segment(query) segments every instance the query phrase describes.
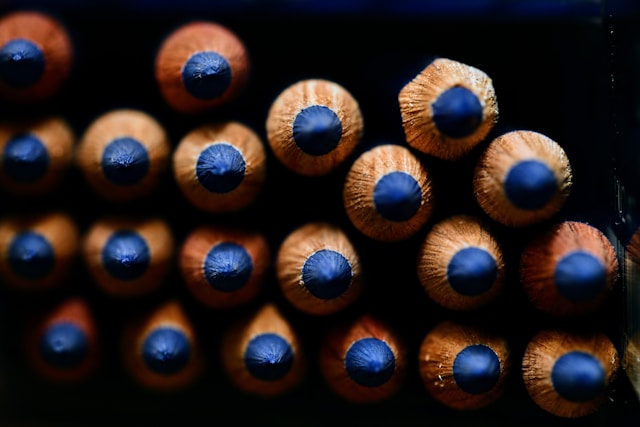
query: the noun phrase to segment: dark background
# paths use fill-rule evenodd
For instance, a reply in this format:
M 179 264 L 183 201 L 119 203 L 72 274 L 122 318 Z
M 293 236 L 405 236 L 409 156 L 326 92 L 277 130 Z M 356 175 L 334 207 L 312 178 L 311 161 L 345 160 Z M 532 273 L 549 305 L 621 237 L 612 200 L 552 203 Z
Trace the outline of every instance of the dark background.
M 231 312 L 217 312 L 199 305 L 186 292 L 174 268 L 164 287 L 154 294 L 133 300 L 111 299 L 95 288 L 80 262 L 71 281 L 60 290 L 44 295 L 27 295 L 4 287 L 0 292 L 0 357 L 0 426 L 122 426 L 256 421 L 264 425 L 322 425 L 343 420 L 378 425 L 453 425 L 472 421 L 475 425 L 636 425 L 640 419 L 638 399 L 625 375 L 620 376 L 601 412 L 578 420 L 558 419 L 540 410 L 528 399 L 516 369 L 504 397 L 492 407 L 469 413 L 448 410 L 429 397 L 417 375 L 417 349 L 424 334 L 440 319 L 460 319 L 490 326 L 510 339 L 516 367 L 529 338 L 540 328 L 558 323 L 532 310 L 521 294 L 514 270 L 521 245 L 547 224 L 516 231 L 495 227 L 507 250 L 508 279 L 505 294 L 489 307 L 469 313 L 451 313 L 433 304 L 419 286 L 415 272 L 415 251 L 427 228 L 405 242 L 381 244 L 360 236 L 348 222 L 341 204 L 341 185 L 350 162 L 359 151 L 382 141 L 404 144 L 397 95 L 400 89 L 435 57 L 448 57 L 480 68 L 493 79 L 501 115 L 494 134 L 510 129 L 528 129 L 544 133 L 563 146 L 571 162 L 575 181 L 569 201 L 557 218 L 583 220 L 599 227 L 619 249 L 634 227 L 634 199 L 638 177 L 635 154 L 638 99 L 638 10 L 634 2 L 554 1 L 360 1 L 182 2 L 160 2 L 0 1 L 3 11 L 32 6 L 53 13 L 69 27 L 77 50 L 71 78 L 55 99 L 37 106 L 0 105 L 3 118 L 59 113 L 71 123 L 78 135 L 101 113 L 117 107 L 139 108 L 153 114 L 167 129 L 174 144 L 191 128 L 206 121 L 242 120 L 264 138 L 268 106 L 285 87 L 303 78 L 325 78 L 342 84 L 359 101 L 366 129 L 361 145 L 345 165 L 328 177 L 305 178 L 287 171 L 268 153 L 268 178 L 262 194 L 252 207 L 234 215 L 211 215 L 196 211 L 182 197 L 168 172 L 159 188 L 146 199 L 124 204 L 110 204 L 93 195 L 74 168 L 59 191 L 44 198 L 30 199 L 1 194 L 0 205 L 4 215 L 58 207 L 71 213 L 83 231 L 100 215 L 110 213 L 163 214 L 180 242 L 195 225 L 208 222 L 249 225 L 266 233 L 274 253 L 284 236 L 295 227 L 311 220 L 327 220 L 343 226 L 359 249 L 367 278 L 366 294 L 344 313 L 319 319 L 295 311 L 282 300 L 272 273 L 258 301 Z M 192 19 L 210 19 L 230 27 L 245 43 L 252 59 L 251 80 L 242 95 L 230 105 L 199 116 L 178 116 L 163 103 L 152 76 L 156 48 L 169 31 Z M 407 380 L 399 394 L 381 404 L 365 406 L 343 403 L 326 388 L 315 365 L 320 334 L 340 318 L 369 310 L 389 321 L 407 341 L 411 357 Z M 267 300 L 276 301 L 300 333 L 311 363 L 300 390 L 280 398 L 265 400 L 249 397 L 233 389 L 219 367 L 219 337 L 231 320 Z M 151 308 L 170 297 L 180 298 L 195 324 L 207 358 L 208 369 L 191 389 L 166 395 L 143 390 L 128 377 L 120 362 L 119 333 L 133 315 Z M 55 386 L 33 374 L 20 351 L 24 322 L 70 295 L 83 295 L 90 303 L 99 325 L 104 348 L 101 368 L 86 385 Z M 480 213 L 471 193 L 471 170 L 481 147 L 454 165 L 422 156 L 434 175 L 438 205 L 431 222 L 455 213 Z M 576 321 L 583 327 L 604 329 L 622 351 L 627 324 L 624 283 L 620 283 L 603 313 Z M 627 193 L 621 210 L 620 187 Z

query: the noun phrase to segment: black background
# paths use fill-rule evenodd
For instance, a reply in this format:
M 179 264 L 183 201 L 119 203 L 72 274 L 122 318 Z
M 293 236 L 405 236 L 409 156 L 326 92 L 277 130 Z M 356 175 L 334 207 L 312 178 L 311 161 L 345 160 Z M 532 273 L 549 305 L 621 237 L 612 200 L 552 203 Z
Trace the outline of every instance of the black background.
M 469 313 L 453 313 L 436 306 L 421 289 L 415 273 L 415 252 L 428 227 L 404 242 L 379 244 L 358 234 L 346 218 L 341 201 L 341 187 L 348 165 L 359 152 L 382 141 L 404 144 L 397 95 L 401 87 L 438 55 L 479 67 L 493 79 L 501 115 L 494 134 L 510 129 L 530 129 L 546 134 L 563 146 L 571 162 L 575 182 L 567 206 L 553 221 L 563 218 L 587 221 L 602 229 L 615 244 L 625 231 L 611 191 L 619 175 L 632 182 L 634 167 L 626 166 L 627 126 L 635 104 L 634 83 L 627 66 L 633 62 L 634 15 L 630 8 L 612 16 L 604 7 L 597 14 L 527 15 L 452 12 L 386 13 L 382 5 L 369 14 L 365 10 L 316 12 L 273 7 L 263 9 L 248 1 L 241 7 L 218 8 L 194 2 L 154 9 L 143 2 L 92 6 L 71 2 L 30 2 L 59 17 L 70 29 L 76 48 L 73 73 L 59 95 L 42 105 L 23 107 L 2 103 L 0 113 L 5 118 L 57 113 L 69 120 L 78 136 L 98 114 L 120 107 L 138 108 L 153 114 L 167 129 L 175 145 L 186 132 L 201 123 L 231 119 L 246 123 L 265 139 L 265 122 L 270 104 L 285 87 L 303 78 L 326 78 L 342 84 L 359 102 L 366 127 L 361 145 L 343 167 L 326 177 L 302 178 L 283 168 L 268 151 L 268 182 L 254 206 L 234 215 L 213 215 L 195 211 L 180 194 L 168 170 L 159 188 L 145 199 L 123 204 L 107 203 L 94 195 L 73 168 L 58 192 L 43 198 L 22 198 L 3 193 L 0 205 L 5 215 L 58 207 L 71 213 L 83 231 L 97 218 L 107 213 L 160 214 L 168 220 L 179 243 L 196 224 L 211 222 L 246 225 L 265 232 L 274 254 L 283 237 L 295 227 L 311 220 L 326 220 L 343 226 L 360 252 L 368 286 L 362 298 L 342 314 L 318 319 L 295 311 L 281 297 L 272 272 L 258 301 L 227 313 L 204 308 L 187 294 L 174 267 L 162 289 L 149 296 L 128 301 L 107 297 L 94 286 L 80 261 L 71 280 L 61 289 L 45 295 L 24 294 L 4 287 L 0 292 L 0 331 L 3 335 L 0 372 L 0 426 L 39 425 L 117 426 L 175 423 L 259 422 L 263 425 L 323 425 L 330 422 L 366 421 L 369 425 L 453 425 L 466 422 L 482 425 L 630 425 L 639 421 L 637 398 L 624 374 L 614 385 L 610 398 L 599 413 L 577 420 L 559 419 L 540 410 L 529 399 L 515 369 L 505 397 L 491 407 L 470 413 L 451 411 L 432 400 L 420 382 L 417 371 L 417 349 L 424 334 L 440 319 L 460 319 L 490 326 L 510 339 L 516 368 L 528 339 L 539 329 L 559 323 L 534 311 L 521 294 L 514 269 L 521 245 L 548 224 L 517 230 L 495 227 L 507 250 L 508 280 L 504 295 L 489 307 Z M 228 26 L 246 43 L 252 62 L 250 82 L 237 101 L 199 116 L 182 116 L 170 110 L 161 98 L 153 77 L 154 54 L 167 32 L 192 19 L 210 19 Z M 399 394 L 382 403 L 366 406 L 346 404 L 332 394 L 320 379 L 315 357 L 322 332 L 338 319 L 367 311 L 387 319 L 407 342 L 411 356 L 406 383 Z M 299 390 L 278 399 L 263 400 L 246 396 L 232 388 L 219 367 L 219 339 L 229 322 L 267 300 L 275 300 L 299 331 L 310 361 L 307 375 Z M 119 333 L 132 316 L 173 297 L 179 298 L 192 318 L 207 357 L 207 370 L 190 390 L 168 394 L 145 391 L 131 380 L 120 363 Z M 26 364 L 20 345 L 24 322 L 72 294 L 86 297 L 95 313 L 104 347 L 101 368 L 88 383 L 77 386 L 56 386 L 36 376 Z M 434 175 L 438 206 L 430 223 L 458 212 L 482 215 L 471 194 L 471 170 L 484 143 L 467 157 L 453 164 L 421 156 Z M 603 313 L 576 321 L 582 327 L 605 330 L 621 349 L 624 341 L 624 290 L 620 284 Z M 15 9 L 28 2 L 8 2 L 4 10 Z

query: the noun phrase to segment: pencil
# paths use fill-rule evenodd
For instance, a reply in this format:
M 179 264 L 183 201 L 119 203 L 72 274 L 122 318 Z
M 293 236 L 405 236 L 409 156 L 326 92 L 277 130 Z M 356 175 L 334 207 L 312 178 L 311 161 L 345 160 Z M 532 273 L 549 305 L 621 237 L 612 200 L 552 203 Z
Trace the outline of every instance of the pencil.
M 639 375 L 640 363 L 640 348 L 639 350 L 640 337 L 635 329 L 632 333 L 627 333 L 624 340 L 622 356 L 620 362 L 620 369 L 622 369 L 632 385 L 636 388 L 640 377 Z
M 456 160 L 466 155 L 482 141 L 491 131 L 498 119 L 498 105 L 492 80 L 485 72 L 475 67 L 447 58 L 438 58 L 433 61 L 401 89 L 398 97 L 403 127 L 407 143 L 416 150 L 441 159 Z
M 607 335 L 597 331 L 578 331 L 558 329 L 546 329 L 537 332 L 527 344 L 522 361 L 522 374 L 526 390 L 533 401 L 543 410 L 553 415 L 564 418 L 580 418 L 594 413 L 599 410 L 606 401 L 608 393 L 619 371 L 619 360 L 617 350 Z
M 0 18 L 0 95 L 11 102 L 32 103 L 48 100 L 58 93 L 63 85 L 68 79 L 74 62 L 74 47 L 66 27 L 54 16 L 43 12 L 27 10 L 17 10 L 6 14 Z
M 377 316 L 365 313 L 357 317 L 336 322 L 325 335 L 321 344 L 319 355 L 320 371 L 325 382 L 336 395 L 350 403 L 365 404 L 376 404 L 388 399 L 397 394 L 406 379 L 407 367 L 407 350 L 404 341 L 391 325 Z
M 521 284 L 525 294 L 534 307 L 547 314 L 559 317 L 567 317 L 591 314 L 600 309 L 611 293 L 618 278 L 619 266 L 614 247 L 605 235 L 596 227 L 583 222 L 566 220 L 549 227 L 526 244 L 521 253 L 519 271 Z
M 191 386 L 198 380 L 204 369 L 204 361 L 199 344 L 197 335 L 191 320 L 178 300 L 170 299 L 160 304 L 149 311 L 132 320 L 124 329 L 122 341 L 123 363 L 132 379 L 142 386 L 152 391 L 171 392 L 187 388 Z
M 334 314 L 345 309 L 353 304 L 363 292 L 364 288 L 363 274 L 358 252 L 343 229 L 333 224 L 325 222 L 310 222 L 297 227 L 288 234 L 280 244 L 276 258 L 276 276 L 281 292 L 289 303 L 297 309 L 307 314 L 320 316 Z
M 236 212 L 249 207 L 261 193 L 266 177 L 266 151 L 261 139 L 255 131 L 243 123 L 231 121 L 201 125 L 188 132 L 179 142 L 173 153 L 173 174 L 181 192 L 187 201 L 199 210 L 210 213 L 223 213 Z
M 62 211 L 51 211 L 42 213 L 30 212 L 23 214 L 6 215 L 0 219 L 0 273 L 5 283 L 13 288 L 28 292 L 50 291 L 65 286 L 66 281 L 71 275 L 76 263 L 79 254 L 80 238 L 79 230 L 74 218 Z
M 431 175 L 421 160 L 406 147 L 394 144 L 381 144 L 373 147 L 360 154 L 351 165 L 346 175 L 343 190 L 343 201 L 346 213 L 353 226 L 366 236 L 377 241 L 390 242 L 405 240 L 414 235 L 425 226 L 433 213 L 435 200 Z
M 171 146 L 167 132 L 161 124 L 147 112 L 140 110 L 123 108 L 108 111 L 95 118 L 84 131 L 77 148 L 76 157 L 77 166 L 92 190 L 101 197 L 111 202 L 122 202 L 135 200 L 146 196 L 155 190 L 162 174 L 169 169 Z
M 263 233 L 249 228 L 232 228 L 208 224 L 196 227 L 188 233 L 181 246 L 179 254 L 179 266 L 182 278 L 188 290 L 195 299 L 206 306 L 217 309 L 231 309 L 245 304 L 256 299 L 262 289 L 271 265 L 271 256 L 270 245 Z
M 2 161 L 0 165 L 0 185 L 11 194 L 22 196 L 43 196 L 59 189 L 61 183 L 69 171 L 72 164 L 76 140 L 75 133 L 65 118 L 57 116 L 6 121 L 0 124 L 0 155 Z
M 495 300 L 502 292 L 506 269 L 502 246 L 491 227 L 484 221 L 473 215 L 461 214 L 443 219 L 432 226 L 423 239 L 418 251 L 417 271 L 419 281 L 430 298 L 443 307 L 453 310 L 470 310 L 485 306 Z
M 621 366 L 632 384 L 636 387 L 639 383 L 640 377 L 640 334 L 638 331 L 638 326 L 630 323 L 623 334 L 622 347 L 623 351 L 621 359 Z M 623 242 L 622 273 L 624 279 L 623 283 L 628 284 L 636 283 L 640 274 L 640 226 L 632 230 L 631 235 Z M 624 299 L 626 303 L 623 308 L 628 319 L 632 319 L 636 314 L 638 309 L 635 288 L 635 284 L 627 287 Z
M 307 368 L 307 360 L 296 330 L 278 307 L 273 302 L 266 302 L 254 311 L 236 319 L 225 331 L 221 345 L 221 358 L 224 371 L 234 387 L 248 395 L 264 398 L 272 398 L 291 393 L 300 386 L 305 377 Z
M 155 60 L 155 79 L 160 92 L 169 107 L 180 114 L 191 115 L 200 114 L 230 103 L 240 97 L 249 79 L 251 66 L 249 54 L 244 43 L 235 32 L 220 23 L 198 20 L 180 25 L 168 34 L 159 47 Z
M 364 123 L 358 102 L 346 88 L 336 82 L 323 79 L 305 79 L 297 82 L 284 89 L 276 98 L 269 109 L 266 123 L 267 141 L 273 153 L 282 165 L 294 172 L 306 176 L 319 176 L 326 175 L 336 170 L 351 154 L 362 138 Z
M 91 278 L 96 286 L 106 294 L 118 298 L 136 297 L 150 294 L 163 285 L 173 265 L 174 247 L 174 239 L 172 230 L 164 219 L 156 217 L 106 216 L 94 220 L 83 237 L 82 246 L 82 256 Z
M 535 131 L 517 130 L 504 133 L 491 141 L 481 154 L 474 171 L 473 180 L 473 191 L 478 204 L 487 215 L 497 222 L 510 227 L 522 227 L 534 225 L 550 219 L 561 210 L 569 196 L 572 185 L 572 171 L 568 157 L 562 147 L 556 142 L 547 136 Z
M 80 297 L 71 296 L 57 303 L 54 307 L 34 321 L 34 325 L 26 331 L 26 352 L 29 362 L 36 373 L 49 380 L 61 383 L 76 383 L 88 380 L 98 368 L 101 356 L 101 351 L 97 327 L 92 310 L 87 301 Z
M 449 320 L 442 320 L 426 333 L 419 348 L 419 374 L 426 389 L 430 395 L 444 406 L 461 411 L 472 411 L 487 407 L 502 398 L 507 387 L 507 379 L 510 375 L 513 367 L 510 345 L 502 334 L 480 324 L 472 324 Z

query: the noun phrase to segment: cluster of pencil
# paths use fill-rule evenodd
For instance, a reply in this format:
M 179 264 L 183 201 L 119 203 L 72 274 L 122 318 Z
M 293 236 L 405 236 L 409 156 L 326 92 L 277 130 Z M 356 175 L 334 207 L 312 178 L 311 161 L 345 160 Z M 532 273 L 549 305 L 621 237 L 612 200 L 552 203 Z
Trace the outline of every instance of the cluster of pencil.
M 2 191 L 27 202 L 0 217 L 0 280 L 17 292 L 32 295 L 53 294 L 70 286 L 78 270 L 87 271 L 88 284 L 109 300 L 129 304 L 163 293 L 168 297 L 129 320 L 121 333 L 122 364 L 136 381 L 152 390 L 184 389 L 200 379 L 211 358 L 218 361 L 231 382 L 248 395 L 271 397 L 288 393 L 303 384 L 308 369 L 315 367 L 333 393 L 351 403 L 375 403 L 398 394 L 409 374 L 419 376 L 427 393 L 441 405 L 466 412 L 492 405 L 520 378 L 532 402 L 553 415 L 575 419 L 598 411 L 619 371 L 617 349 L 604 331 L 576 327 L 584 317 L 597 315 L 610 298 L 619 276 L 617 256 L 608 238 L 595 226 L 563 216 L 573 182 L 572 168 L 561 143 L 533 129 L 498 132 L 498 102 L 491 78 L 481 69 L 447 58 L 434 59 L 398 93 L 398 111 L 405 140 L 364 145 L 365 118 L 357 100 L 345 86 L 322 77 L 292 81 L 273 101 L 260 130 L 239 120 L 213 121 L 201 115 L 241 98 L 252 69 L 248 49 L 234 32 L 219 23 L 197 20 L 178 27 L 159 45 L 155 66 L 156 87 L 177 117 L 199 117 L 201 123 L 173 142 L 164 124 L 147 111 L 131 108 L 105 111 L 84 129 L 73 129 L 63 117 L 27 118 L 0 123 L 0 183 Z M 50 16 L 18 11 L 0 19 L 0 93 L 7 102 L 30 103 L 59 94 L 73 61 L 73 49 L 65 29 Z M 56 381 L 88 380 L 101 365 L 101 322 L 83 295 L 63 295 L 39 319 L 29 319 L 25 351 L 37 372 Z M 342 223 L 321 217 L 299 218 L 297 224 L 277 224 L 287 232 L 278 239 L 254 223 L 229 224 L 228 218 L 256 209 L 270 175 L 283 171 L 302 180 L 321 180 L 340 174 Z M 490 309 L 513 287 L 547 320 L 519 353 L 507 335 L 483 321 L 480 310 Z M 90 223 L 82 226 L 64 209 L 30 211 L 28 202 L 62 190 L 61 182 L 75 169 L 89 189 L 111 209 L 92 213 Z M 420 320 L 424 313 L 407 313 L 400 307 L 388 307 L 388 314 L 368 308 L 366 296 L 379 287 L 415 287 L 445 315 L 435 323 Z M 220 333 L 219 354 L 213 358 L 201 350 L 205 339 L 183 300 L 183 293 L 204 309 L 227 314 L 232 321 Z M 370 272 L 390 252 L 402 245 L 414 245 L 413 282 L 381 283 Z M 447 189 L 434 164 L 471 176 L 469 187 L 474 204 L 467 210 L 445 215 L 441 196 Z M 152 214 L 129 210 L 129 203 L 163 196 L 162 182 L 168 176 L 181 195 L 180 204 Z M 303 346 L 306 324 L 291 321 L 292 310 L 310 323 L 324 325 L 316 355 Z M 172 210 L 198 211 L 205 219 L 177 235 Z M 420 335 L 406 333 L 392 320 L 394 316 L 415 317 Z M 374 257 L 369 248 L 382 248 Z

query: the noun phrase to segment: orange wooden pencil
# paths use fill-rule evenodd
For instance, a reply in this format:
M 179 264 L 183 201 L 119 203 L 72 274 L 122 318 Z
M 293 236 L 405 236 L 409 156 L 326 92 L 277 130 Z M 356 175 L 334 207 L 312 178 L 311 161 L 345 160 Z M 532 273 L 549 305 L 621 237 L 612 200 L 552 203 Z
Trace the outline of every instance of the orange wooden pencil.
M 522 374 L 526 390 L 533 401 L 542 409 L 553 415 L 564 418 L 580 418 L 595 413 L 606 403 L 608 393 L 620 370 L 620 363 L 617 350 L 608 336 L 600 331 L 578 331 L 552 328 L 538 331 L 528 342 L 522 359 Z
M 613 245 L 604 234 L 596 227 L 583 222 L 566 220 L 552 225 L 529 241 L 522 250 L 519 269 L 520 281 L 525 294 L 534 307 L 544 313 L 558 317 L 568 317 L 592 314 L 601 308 L 611 294 L 619 276 L 619 264 Z
M 204 361 L 197 335 L 191 320 L 179 301 L 171 299 L 162 303 L 156 307 L 134 319 L 125 327 L 122 340 L 122 351 L 124 364 L 131 377 L 140 385 L 152 391 L 171 392 L 189 387 L 197 381 L 204 368 Z
M 550 219 L 563 208 L 570 194 L 573 176 L 569 160 L 561 145 L 547 136 L 538 132 L 525 130 L 517 130 L 505 133 L 493 139 L 483 151 L 476 165 L 473 178 L 473 190 L 477 202 L 484 212 L 495 221 L 510 227 L 524 227 L 534 225 Z
M 79 258 L 80 252 L 80 232 L 74 218 L 65 212 L 59 211 L 51 211 L 39 213 L 31 212 L 25 215 L 11 215 L 0 218 L 0 273 L 5 283 L 17 289 L 29 292 L 53 290 L 65 286 L 65 281 L 70 278 Z
M 471 310 L 487 305 L 493 301 L 502 293 L 506 272 L 505 260 L 502 244 L 488 225 L 478 217 L 464 214 L 460 214 L 441 220 L 432 226 L 424 237 L 418 250 L 417 271 L 419 281 L 430 298 L 443 307 L 454 310 Z
M 267 156 L 264 145 L 259 135 L 251 127 L 236 121 L 227 121 L 197 126 L 182 137 L 173 153 L 172 165 L 174 178 L 182 194 L 188 202 L 201 211 L 211 213 L 222 213 L 237 212 L 245 209 L 252 205 L 262 191 L 266 177 Z
M 181 25 L 171 31 L 162 42 L 157 51 L 155 61 L 155 77 L 158 88 L 166 103 L 176 112 L 187 115 L 200 114 L 229 103 L 241 95 L 250 77 L 251 63 L 247 49 L 240 37 L 228 27 L 220 23 L 203 20 L 195 20 Z
M 291 231 L 279 245 L 276 261 L 276 275 L 280 289 L 286 300 L 302 312 L 313 315 L 331 315 L 343 310 L 353 304 L 361 295 L 365 286 L 359 254 L 348 235 L 339 227 L 327 222 L 308 222 Z
M 408 358 L 406 344 L 396 330 L 386 322 L 376 316 L 369 314 L 364 314 L 355 318 L 343 320 L 335 323 L 326 334 L 322 342 L 319 355 L 320 371 L 325 381 L 332 391 L 348 402 L 362 404 L 374 404 L 389 399 L 399 391 L 406 379 Z
M 97 369 L 101 358 L 101 345 L 94 315 L 87 301 L 79 297 L 69 297 L 60 302 L 47 313 L 37 320 L 36 324 L 26 331 L 26 355 L 36 373 L 51 381 L 62 383 L 76 383 L 88 380 Z
M 58 94 L 62 86 L 69 78 L 75 58 L 74 47 L 69 33 L 64 24 L 51 14 L 33 10 L 17 10 L 6 14 L 0 18 L 0 95 L 11 102 L 30 103 L 45 101 Z
M 483 326 L 449 320 L 444 320 L 438 323 L 425 334 L 419 349 L 419 373 L 425 387 L 429 394 L 444 406 L 463 411 L 472 411 L 492 405 L 503 396 L 506 390 L 507 379 L 512 373 L 514 366 L 509 343 L 501 334 Z
M 111 202 L 125 202 L 145 197 L 156 190 L 162 174 L 169 170 L 170 155 L 172 148 L 167 131 L 157 119 L 145 111 L 127 108 L 122 108 L 105 112 L 96 117 L 83 132 L 76 151 L 76 164 L 92 190 L 101 197 Z
M 483 71 L 477 68 L 449 58 L 437 58 L 426 67 L 412 80 L 402 88 L 398 97 L 403 127 L 408 145 L 419 151 L 441 159 L 456 160 L 466 155 L 479 144 L 480 144 L 493 128 L 498 118 L 498 108 L 495 91 L 491 78 Z
M 307 357 L 298 336 L 298 332 L 275 304 L 267 301 L 251 313 L 244 315 L 233 322 L 224 333 L 221 345 L 221 358 L 224 371 L 233 385 L 248 395 L 266 398 L 272 398 L 293 392 L 303 382 L 307 368 Z
M 118 298 L 131 298 L 147 295 L 161 287 L 172 268 L 175 252 L 173 232 L 165 219 L 158 217 L 105 216 L 97 219 L 91 224 L 82 239 L 82 257 L 92 279 L 97 287 L 106 294 Z
M 181 245 L 178 262 L 181 276 L 188 290 L 195 299 L 206 306 L 217 309 L 229 309 L 238 307 L 256 299 L 262 290 L 272 263 L 270 245 L 263 233 L 249 228 L 231 228 L 209 224 L 198 226 L 191 230 Z
M 365 151 L 352 163 L 346 175 L 343 190 L 343 201 L 347 216 L 353 225 L 363 234 L 377 241 L 390 242 L 405 240 L 413 236 L 423 228 L 432 215 L 435 203 L 434 191 L 431 174 L 423 162 L 405 146 L 393 144 L 381 144 Z
M 345 162 L 359 143 L 363 134 L 364 123 L 358 102 L 346 88 L 336 82 L 323 79 L 305 79 L 297 82 L 284 89 L 273 102 L 269 110 L 266 122 L 267 141 L 277 159 L 286 167 L 296 173 L 307 176 L 320 176 L 329 174 Z
M 75 133 L 66 119 L 59 116 L 6 121 L 0 124 L 0 185 L 12 194 L 22 196 L 45 196 L 57 191 L 70 170 L 73 163 L 76 140 Z

